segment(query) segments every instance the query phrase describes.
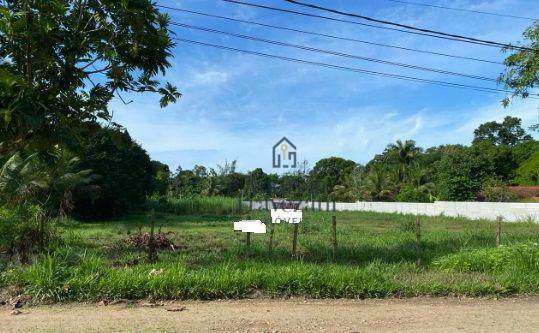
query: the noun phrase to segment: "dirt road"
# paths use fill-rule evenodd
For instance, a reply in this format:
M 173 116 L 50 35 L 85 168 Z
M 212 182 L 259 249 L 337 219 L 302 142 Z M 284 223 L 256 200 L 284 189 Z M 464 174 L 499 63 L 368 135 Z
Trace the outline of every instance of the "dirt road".
M 271 300 L 263 299 L 207 302 L 195 301 L 167 303 L 151 307 L 148 303 L 104 305 L 88 304 L 76 304 L 30 307 L 23 307 L 19 315 L 10 314 L 11 309 L 6 306 L 0 308 L 0 332 L 7 332 L 209 332 L 351 332 L 384 331 L 415 332 L 419 331 L 438 332 L 464 331 L 468 332 L 539 331 L 539 297 L 496 300 L 482 299 L 430 298 L 371 300 Z

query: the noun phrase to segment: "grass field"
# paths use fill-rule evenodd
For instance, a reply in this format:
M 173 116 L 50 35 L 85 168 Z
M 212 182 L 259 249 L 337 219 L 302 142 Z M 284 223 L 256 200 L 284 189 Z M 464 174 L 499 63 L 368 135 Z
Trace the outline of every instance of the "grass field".
M 127 298 L 194 299 L 238 298 L 260 295 L 274 297 L 294 295 L 313 297 L 340 298 L 465 294 L 470 295 L 502 295 L 539 292 L 539 226 L 530 223 L 502 224 L 502 247 L 495 248 L 495 223 L 443 217 L 422 217 L 421 265 L 417 265 L 413 217 L 399 215 L 358 212 L 306 212 L 299 228 L 298 258 L 294 260 L 290 257 L 292 226 L 284 224 L 276 225 L 273 253 L 268 252 L 268 235 L 252 235 L 252 255 L 245 258 L 245 234 L 232 232 L 232 223 L 236 218 L 228 216 L 180 215 L 161 213 L 156 215 L 156 231 L 166 232 L 178 250 L 160 250 L 157 264 L 147 263 L 147 251 L 126 246 L 124 239 L 140 230 L 149 231 L 149 218 L 144 215 L 134 215 L 114 221 L 88 222 L 64 221 L 59 227 L 65 243 L 50 253 L 36 258 L 31 266 L 8 266 L 0 276 L 0 285 L 5 289 L 21 289 L 38 301 L 90 300 Z M 334 213 L 337 218 L 338 248 L 336 262 L 332 260 L 331 217 Z M 268 212 L 255 212 L 252 217 L 268 221 Z

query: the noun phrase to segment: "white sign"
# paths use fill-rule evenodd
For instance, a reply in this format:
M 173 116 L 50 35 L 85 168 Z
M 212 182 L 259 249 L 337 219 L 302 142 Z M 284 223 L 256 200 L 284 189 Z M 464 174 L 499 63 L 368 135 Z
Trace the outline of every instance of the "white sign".
M 272 223 L 279 223 L 283 222 L 284 223 L 299 224 L 302 220 L 302 211 L 300 210 L 278 209 L 272 209 L 271 212 Z
M 241 220 L 243 221 L 234 222 L 234 231 L 240 231 L 244 233 L 266 234 L 266 225 L 259 220 Z

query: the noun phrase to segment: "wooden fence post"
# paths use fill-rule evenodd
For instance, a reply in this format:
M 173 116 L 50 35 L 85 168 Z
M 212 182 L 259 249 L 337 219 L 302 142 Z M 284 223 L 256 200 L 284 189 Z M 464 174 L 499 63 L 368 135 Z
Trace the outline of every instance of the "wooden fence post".
M 293 231 L 292 250 L 292 258 L 296 258 L 297 254 L 297 248 L 298 230 L 298 225 L 296 222 L 293 226 Z
M 416 236 L 416 246 L 417 264 L 418 266 L 421 265 L 421 239 L 421 227 L 420 218 L 418 215 L 416 218 L 415 228 Z
M 498 216 L 497 218 L 496 229 L 496 247 L 499 247 L 501 242 L 501 224 L 503 219 L 502 216 Z
M 333 262 L 336 262 L 337 243 L 337 228 L 336 215 L 332 216 L 332 237 L 333 243 L 332 241 L 333 249 Z
M 271 254 L 273 250 L 273 242 L 274 236 L 275 226 L 272 220 L 270 228 L 270 236 L 269 240 L 268 249 L 269 253 Z
M 251 234 L 252 233 L 248 232 L 246 234 L 246 253 L 245 251 L 246 257 L 250 257 L 251 255 Z

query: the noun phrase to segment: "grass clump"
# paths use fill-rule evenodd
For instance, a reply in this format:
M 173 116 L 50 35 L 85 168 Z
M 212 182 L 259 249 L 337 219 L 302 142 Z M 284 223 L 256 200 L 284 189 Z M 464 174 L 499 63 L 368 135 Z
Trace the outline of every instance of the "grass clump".
M 433 263 L 433 266 L 443 270 L 461 272 L 481 272 L 486 273 L 515 272 L 522 272 L 539 273 L 539 245 L 536 243 L 524 243 L 522 244 L 514 244 L 492 248 L 479 249 L 463 251 L 443 257 Z
M 177 198 L 150 198 L 148 202 L 148 207 L 156 212 L 176 214 L 184 215 L 193 214 L 220 215 L 233 215 L 239 213 L 238 199 L 226 197 L 201 197 Z

